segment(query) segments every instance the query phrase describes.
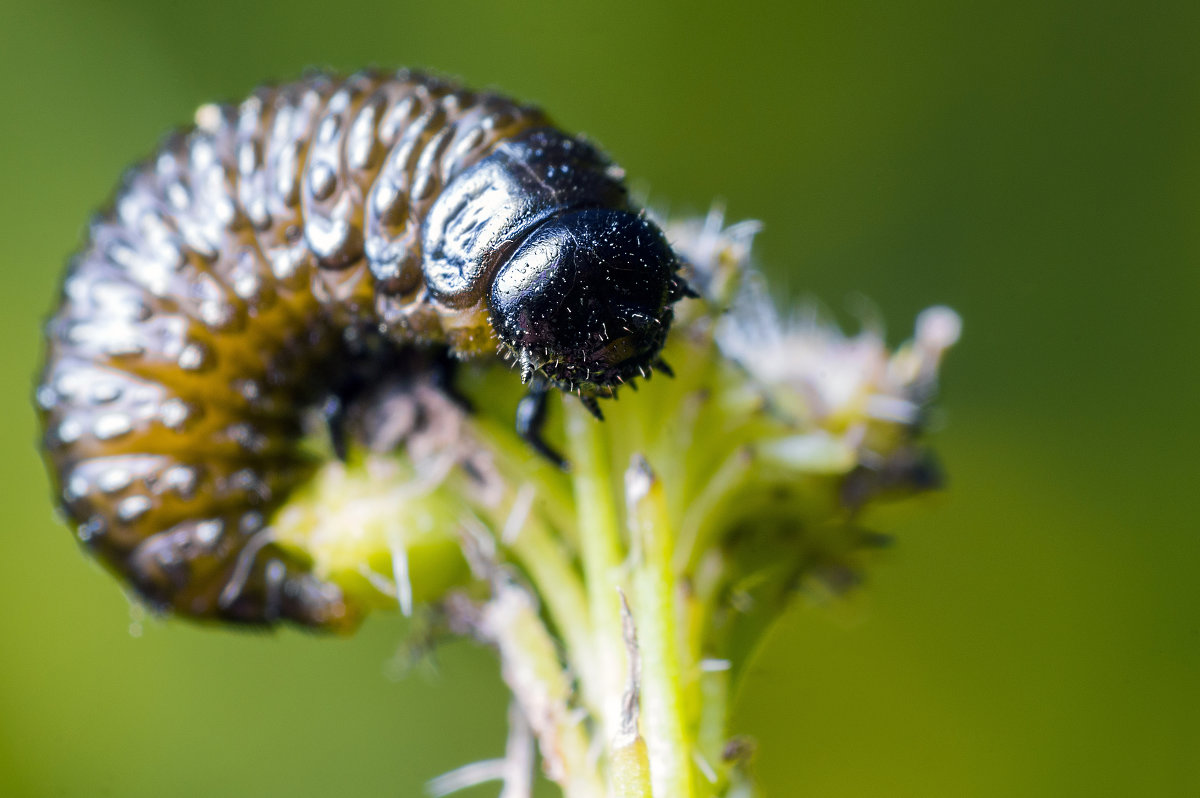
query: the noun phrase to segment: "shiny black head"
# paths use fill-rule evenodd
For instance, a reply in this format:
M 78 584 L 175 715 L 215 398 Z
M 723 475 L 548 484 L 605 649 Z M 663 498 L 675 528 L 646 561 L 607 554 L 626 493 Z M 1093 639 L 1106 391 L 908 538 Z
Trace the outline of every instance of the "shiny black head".
M 650 374 L 673 319 L 672 303 L 686 292 L 683 281 L 675 275 L 680 263 L 657 226 L 636 213 L 606 209 L 589 209 L 558 216 L 535 229 L 496 274 L 490 294 L 491 321 L 504 349 L 519 361 L 525 379 L 537 375 L 562 388 L 602 396 L 610 394 L 613 388 L 637 375 Z

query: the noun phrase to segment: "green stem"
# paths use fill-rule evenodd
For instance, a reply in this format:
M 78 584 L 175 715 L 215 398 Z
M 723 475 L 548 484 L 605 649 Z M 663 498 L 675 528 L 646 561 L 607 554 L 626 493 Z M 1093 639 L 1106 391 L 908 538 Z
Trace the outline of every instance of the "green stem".
M 728 670 L 707 671 L 701 672 L 698 682 L 699 720 L 697 726 L 697 736 L 696 749 L 717 779 L 717 787 L 723 782 L 727 769 L 723 760 L 723 751 L 727 737 L 727 714 L 731 688 Z
M 596 660 L 593 654 L 592 624 L 583 585 L 561 548 L 541 521 L 531 517 L 511 544 L 511 549 L 532 581 L 565 645 L 568 661 L 578 675 L 586 702 L 593 713 L 598 713 L 602 706 L 602 697 L 597 691 Z
M 635 602 L 633 611 L 638 631 L 639 650 L 642 662 L 644 736 L 648 746 L 654 795 L 663 798 L 688 798 L 693 795 L 693 777 L 690 757 L 693 749 L 687 726 L 683 696 L 683 665 L 680 649 L 681 637 L 676 596 L 678 584 L 672 566 L 672 528 L 662 485 L 642 457 L 636 457 L 625 478 L 630 532 L 636 550 L 640 555 L 635 562 L 633 578 Z
M 574 539 L 575 505 L 563 474 L 530 448 L 528 444 L 514 433 L 511 420 L 501 420 L 481 414 L 472 420 L 476 434 L 498 460 L 501 471 L 506 474 L 527 473 L 535 477 L 538 490 L 538 501 L 549 521 L 561 533 Z
M 569 403 L 567 410 L 567 440 L 571 461 L 580 536 L 580 548 L 596 653 L 598 692 L 604 698 L 600 714 L 605 742 L 612 742 L 620 731 L 620 700 L 626 668 L 617 590 L 621 584 L 620 566 L 622 545 L 618 516 L 611 481 L 607 450 L 600 425 L 582 407 Z
M 676 566 L 682 570 L 692 571 L 696 565 L 695 559 L 708 550 L 710 531 L 716 525 L 717 511 L 735 492 L 748 476 L 753 458 L 749 447 L 740 447 L 731 453 L 710 478 L 699 490 L 696 497 L 684 514 L 674 557 Z

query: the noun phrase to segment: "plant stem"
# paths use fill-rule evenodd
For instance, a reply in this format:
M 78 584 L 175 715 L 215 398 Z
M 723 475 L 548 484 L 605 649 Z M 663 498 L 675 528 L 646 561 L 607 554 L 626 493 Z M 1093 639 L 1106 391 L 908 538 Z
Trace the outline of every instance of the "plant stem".
M 622 546 L 618 516 L 611 482 L 608 452 L 602 437 L 602 429 L 583 407 L 567 403 L 567 441 L 571 459 L 580 537 L 580 550 L 592 623 L 600 695 L 604 697 L 600 715 L 605 742 L 611 743 L 620 732 L 620 701 L 626 669 L 617 591 L 621 583 L 619 570 Z
M 522 589 L 509 585 L 497 586 L 495 597 L 484 605 L 480 625 L 483 635 L 498 647 L 503 679 L 512 691 L 539 743 L 546 775 L 561 786 L 567 798 L 605 798 L 607 792 L 589 753 L 589 742 L 583 727 L 573 715 L 569 706 L 571 688 L 557 653 L 555 641 L 538 615 L 530 597 Z
M 583 585 L 561 549 L 542 523 L 531 517 L 511 545 L 512 550 L 535 585 L 564 644 L 569 663 L 578 675 L 586 703 L 594 714 L 602 709 L 602 695 L 598 693 L 591 618 Z
M 682 689 L 683 672 L 676 600 L 677 581 L 671 566 L 673 534 L 662 485 L 643 458 L 636 456 L 626 475 L 626 490 L 631 536 L 636 552 L 633 580 L 635 601 L 633 611 L 638 630 L 639 650 L 642 659 L 644 724 L 655 796 L 693 796 L 691 757 L 692 743 L 688 736 Z

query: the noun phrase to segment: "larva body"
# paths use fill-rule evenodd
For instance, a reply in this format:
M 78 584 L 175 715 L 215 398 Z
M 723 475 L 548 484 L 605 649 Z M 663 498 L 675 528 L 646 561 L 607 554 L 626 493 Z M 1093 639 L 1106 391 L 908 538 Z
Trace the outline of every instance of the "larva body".
M 97 218 L 64 280 L 61 302 L 47 326 L 47 362 L 37 394 L 50 472 L 80 539 L 153 605 L 190 616 L 259 623 L 288 619 L 312 627 L 342 628 L 355 620 L 336 586 L 323 583 L 270 540 L 269 514 L 312 469 L 297 448 L 303 409 L 332 389 L 330 370 L 364 334 L 402 345 L 441 347 L 455 357 L 494 356 L 498 350 L 517 361 L 540 397 L 548 386 L 573 390 L 590 402 L 653 365 L 671 319 L 671 304 L 687 290 L 676 276 L 678 264 L 658 229 L 630 206 L 619 171 L 585 142 L 558 131 L 540 111 L 492 94 L 473 93 L 419 74 L 315 76 L 294 84 L 262 89 L 238 106 L 204 106 L 193 129 L 169 137 L 156 156 L 129 171 L 108 212 Z

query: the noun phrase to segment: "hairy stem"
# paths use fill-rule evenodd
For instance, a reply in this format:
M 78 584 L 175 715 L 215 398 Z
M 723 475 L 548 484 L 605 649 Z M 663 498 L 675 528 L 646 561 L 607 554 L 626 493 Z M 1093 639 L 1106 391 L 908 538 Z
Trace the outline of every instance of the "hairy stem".
M 499 586 L 493 599 L 485 604 L 480 622 L 482 636 L 491 641 L 499 650 L 502 674 L 537 738 L 547 776 L 561 786 L 567 798 L 603 798 L 608 793 L 589 753 L 589 742 L 583 726 L 570 710 L 571 687 L 558 656 L 554 639 L 546 628 L 527 594 L 518 587 Z

